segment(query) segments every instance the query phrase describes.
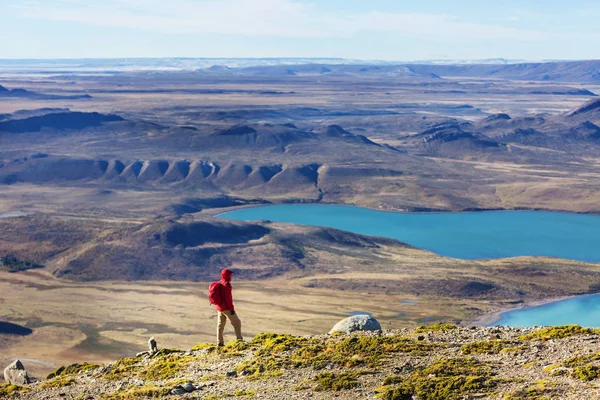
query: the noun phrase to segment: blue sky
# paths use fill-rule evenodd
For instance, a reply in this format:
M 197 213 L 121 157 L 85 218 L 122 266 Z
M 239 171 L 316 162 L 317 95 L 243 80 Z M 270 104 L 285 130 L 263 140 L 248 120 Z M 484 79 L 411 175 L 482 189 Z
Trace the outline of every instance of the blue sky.
M 600 0 L 496 0 L 412 0 L 169 0 L 0 0 L 0 35 L 3 39 L 0 48 L 0 58 L 213 57 L 337 57 L 360 59 L 404 61 L 434 59 L 465 59 L 502 58 L 531 60 L 552 59 L 600 59 Z

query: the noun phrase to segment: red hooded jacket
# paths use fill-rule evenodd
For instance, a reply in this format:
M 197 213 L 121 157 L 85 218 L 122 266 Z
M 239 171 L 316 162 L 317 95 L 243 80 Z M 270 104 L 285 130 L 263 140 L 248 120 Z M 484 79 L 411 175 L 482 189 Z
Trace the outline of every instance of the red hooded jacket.
M 216 306 L 217 310 L 221 312 L 226 311 L 234 311 L 234 307 L 232 293 L 232 287 L 230 282 L 233 274 L 231 270 L 227 269 L 223 269 L 221 273 L 221 284 L 222 290 L 221 294 L 222 304 L 217 304 Z

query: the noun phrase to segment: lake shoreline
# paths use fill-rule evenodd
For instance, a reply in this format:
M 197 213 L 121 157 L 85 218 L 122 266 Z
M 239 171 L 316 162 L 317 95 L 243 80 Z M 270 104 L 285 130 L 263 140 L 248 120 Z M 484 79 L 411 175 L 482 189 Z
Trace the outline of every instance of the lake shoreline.
M 427 209 L 428 208 L 402 209 L 378 208 L 362 205 L 330 202 L 314 201 L 280 201 L 282 202 L 259 203 L 245 204 L 236 206 L 216 208 L 207 208 L 200 211 L 201 214 L 217 217 L 227 213 L 249 208 L 274 206 L 283 205 L 329 205 L 355 207 L 376 211 L 398 214 L 449 214 L 470 213 L 493 212 L 504 212 L 508 211 L 512 212 L 529 211 L 558 213 L 584 215 L 595 215 L 600 216 L 600 211 L 579 211 L 539 208 L 515 207 L 517 208 L 467 208 L 459 210 Z
M 525 301 L 518 306 L 499 309 L 499 310 L 487 313 L 465 324 L 467 326 L 479 326 L 486 327 L 493 326 L 496 322 L 501 321 L 502 315 L 515 311 L 538 307 L 571 299 L 578 298 L 600 294 L 600 292 L 594 292 L 596 293 L 591 293 L 576 295 L 568 295 L 549 299 Z

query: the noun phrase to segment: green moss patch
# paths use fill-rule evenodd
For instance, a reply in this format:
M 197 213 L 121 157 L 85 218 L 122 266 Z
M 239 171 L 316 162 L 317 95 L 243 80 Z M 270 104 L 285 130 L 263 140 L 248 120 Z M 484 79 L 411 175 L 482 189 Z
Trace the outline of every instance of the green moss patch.
M 254 390 L 238 390 L 233 393 L 234 398 L 235 397 L 255 397 L 256 395 L 256 391 Z
M 456 325 L 440 323 L 438 323 L 428 326 L 421 326 L 415 329 L 414 332 L 415 333 L 440 332 L 444 332 L 459 329 Z
M 597 329 L 584 328 L 578 325 L 567 325 L 563 326 L 549 327 L 531 333 L 527 335 L 520 336 L 519 339 L 524 340 L 539 340 L 560 339 L 577 335 L 590 335 L 599 333 Z
M 295 367 L 311 367 L 319 369 L 331 364 L 346 367 L 351 367 L 361 365 L 376 367 L 393 353 L 408 353 L 418 356 L 425 355 L 430 351 L 441 346 L 439 345 L 419 342 L 412 339 L 397 335 L 395 336 L 364 336 L 347 338 L 340 341 L 332 339 L 324 344 L 316 344 L 304 346 L 292 355 L 291 360 Z
M 26 393 L 30 391 L 30 389 L 29 388 L 16 385 L 8 384 L 3 384 L 5 385 L 0 385 L 0 398 L 9 398 L 17 395 L 22 393 Z
M 556 384 L 550 381 L 545 380 L 541 380 L 536 382 L 536 384 L 525 388 L 514 391 L 505 396 L 502 400 L 519 400 L 523 399 L 532 400 L 549 400 L 559 395 L 558 391 L 556 389 Z
M 191 362 L 197 360 L 197 358 L 190 356 L 185 356 L 178 354 L 171 354 L 157 359 L 156 359 L 142 370 L 138 373 L 140 377 L 147 380 L 167 380 L 175 377 L 186 369 Z
M 470 358 L 443 358 L 434 363 L 414 372 L 398 386 L 385 386 L 379 389 L 378 398 L 399 400 L 410 399 L 415 395 L 422 400 L 435 400 L 439 399 L 456 400 L 465 398 L 469 393 L 483 393 L 491 391 L 497 384 L 491 366 Z
M 600 368 L 596 366 L 589 364 L 581 367 L 577 367 L 572 371 L 571 376 L 572 378 L 584 381 L 591 381 L 600 378 Z
M 160 399 L 168 395 L 171 388 L 159 387 L 152 385 L 145 385 L 147 386 L 133 387 L 127 390 L 118 392 L 102 397 L 102 400 L 127 400 L 144 398 L 155 399 Z
M 76 375 L 82 373 L 88 373 L 95 369 L 100 367 L 99 365 L 90 363 L 84 363 L 80 364 L 74 364 L 67 366 L 62 366 L 57 369 L 53 372 L 48 375 L 46 379 L 51 379 L 59 376 L 68 375 Z
M 133 376 L 138 372 L 141 367 L 140 363 L 142 359 L 137 357 L 127 357 L 119 360 L 115 363 L 110 366 L 107 372 L 103 373 L 103 377 L 108 380 L 118 380 Z
M 191 350 L 194 351 L 209 350 L 209 351 L 218 349 L 217 348 L 217 346 L 213 344 L 209 343 L 200 343 L 192 348 Z
M 258 346 L 257 355 L 280 353 L 289 351 L 300 347 L 318 342 L 318 340 L 300 337 L 287 334 L 282 334 L 264 333 L 256 336 L 251 343 Z
M 583 356 L 581 355 L 572 357 L 563 361 L 561 365 L 565 367 L 572 368 L 585 365 L 593 361 L 600 360 L 600 353 L 595 353 L 595 354 Z
M 322 369 L 329 365 L 349 368 L 357 366 L 377 367 L 394 353 L 410 353 L 416 356 L 426 355 L 430 351 L 440 347 L 440 345 L 420 342 L 403 336 L 375 336 L 333 337 L 327 340 L 298 337 L 290 335 L 260 334 L 250 344 L 252 348 L 257 348 L 253 358 L 238 365 L 236 369 L 238 373 L 254 379 L 280 376 L 284 368 L 307 368 Z
M 338 374 L 327 372 L 322 373 L 313 379 L 318 383 L 312 390 L 319 391 L 324 391 L 328 390 L 337 391 L 351 389 L 361 386 L 357 378 L 362 375 L 368 374 L 370 372 L 362 371 L 356 371 L 354 372 L 342 373 Z
M 39 389 L 41 390 L 51 388 L 60 388 L 72 385 L 73 384 L 77 382 L 74 378 L 67 376 L 59 376 L 54 378 L 53 378 L 46 381 L 40 385 Z
M 247 376 L 251 379 L 261 379 L 277 377 L 282 375 L 282 369 L 286 363 L 281 357 L 270 356 L 268 357 L 257 357 L 239 364 L 236 368 L 236 370 L 239 374 Z
M 394 387 L 384 386 L 377 389 L 377 394 L 376 398 L 386 400 L 413 400 L 413 389 L 408 385 L 399 385 L 401 386 Z

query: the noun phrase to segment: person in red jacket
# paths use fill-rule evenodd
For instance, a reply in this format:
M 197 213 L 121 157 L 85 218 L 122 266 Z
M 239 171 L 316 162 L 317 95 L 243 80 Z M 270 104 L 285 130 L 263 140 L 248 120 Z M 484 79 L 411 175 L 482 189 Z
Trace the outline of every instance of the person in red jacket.
M 224 346 L 224 338 L 223 336 L 224 330 L 227 320 L 229 320 L 235 331 L 236 336 L 238 340 L 243 340 L 241 332 L 241 321 L 235 311 L 233 300 L 231 280 L 233 273 L 230 269 L 223 269 L 221 273 L 221 300 L 220 304 L 216 304 L 218 315 L 217 337 L 219 346 Z

